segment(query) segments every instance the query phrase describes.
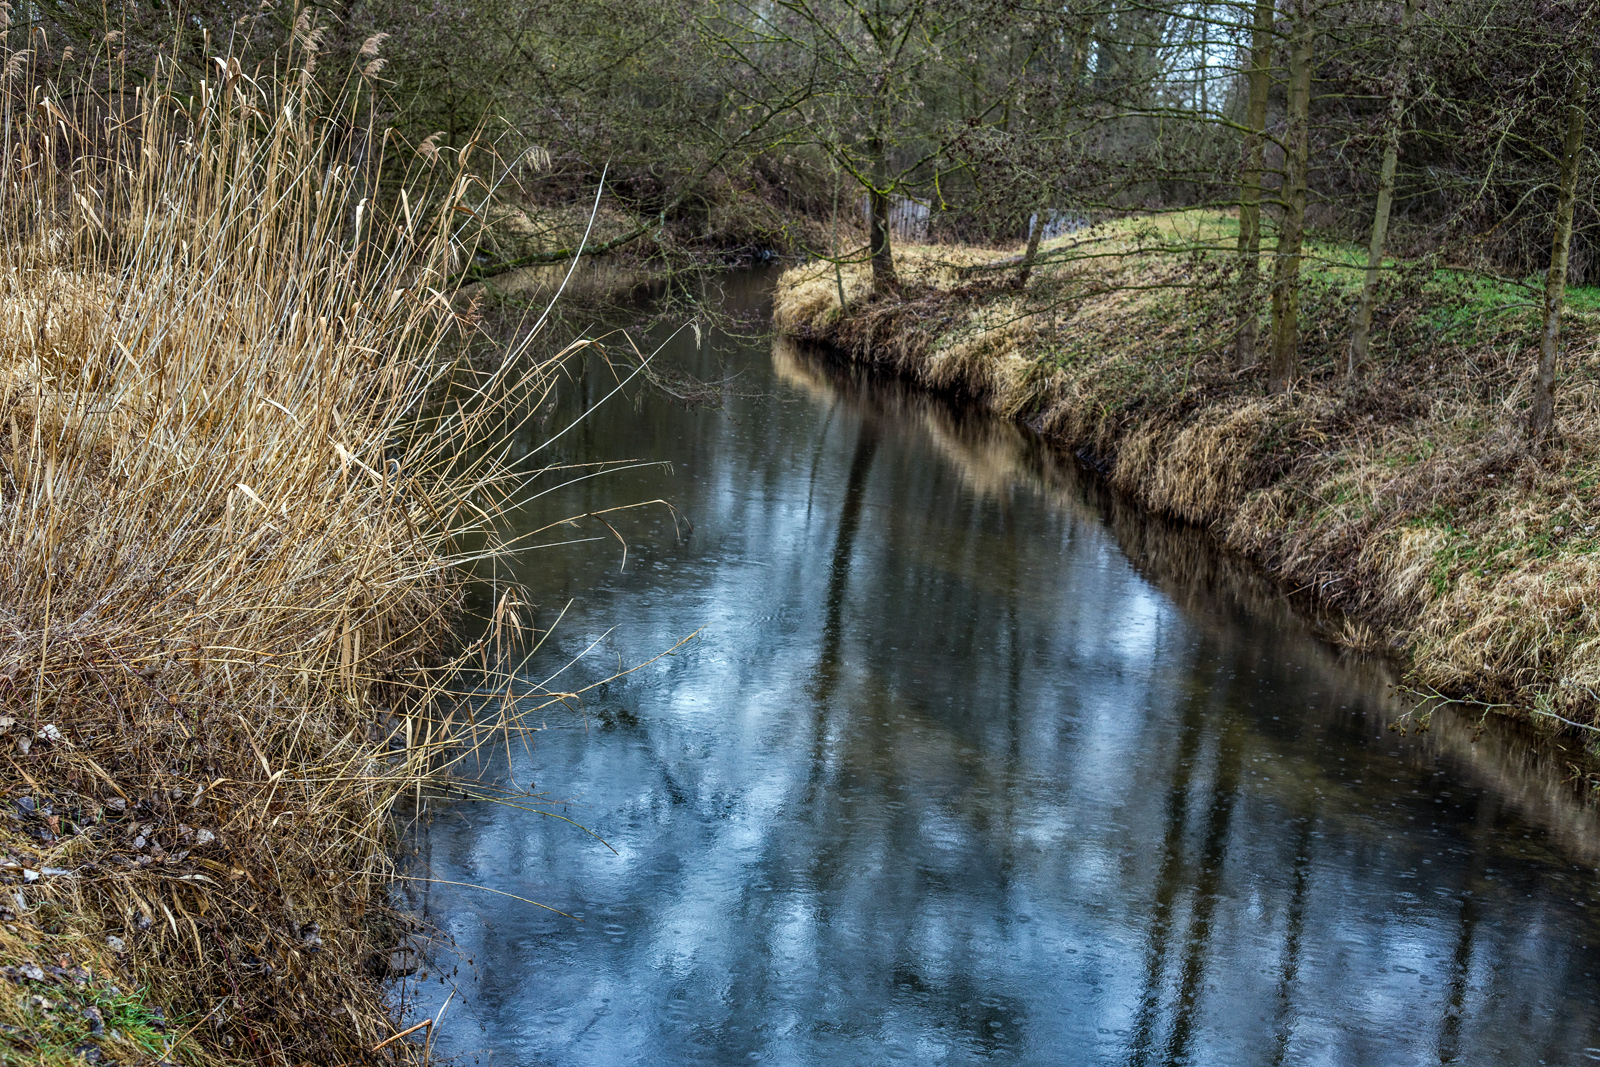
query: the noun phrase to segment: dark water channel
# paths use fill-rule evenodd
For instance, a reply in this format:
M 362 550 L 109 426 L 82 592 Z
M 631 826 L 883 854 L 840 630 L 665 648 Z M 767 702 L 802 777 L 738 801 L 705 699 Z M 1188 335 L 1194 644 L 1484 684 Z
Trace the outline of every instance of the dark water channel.
M 1213 551 L 1201 534 L 1142 519 L 1022 432 L 831 365 L 791 346 L 684 332 L 667 355 L 706 378 L 738 374 L 725 406 L 690 408 L 632 388 L 591 414 L 556 444 L 568 461 L 645 457 L 672 463 L 590 479 L 538 501 L 529 522 L 664 496 L 694 529 L 657 507 L 612 517 L 629 550 L 592 522 L 553 537 L 603 535 L 593 542 L 532 552 L 500 573 L 529 587 L 542 628 L 572 604 L 527 673 L 532 685 L 611 632 L 550 686 L 571 688 L 646 659 L 703 626 L 696 642 L 567 708 L 539 713 L 547 728 L 484 769 L 489 780 L 533 786 L 611 846 L 533 810 L 477 802 L 439 808 L 416 837 L 418 873 L 542 901 L 574 919 L 478 889 L 434 883 L 416 899 L 462 953 L 436 1050 L 485 1063 L 570 1065 L 785 1064 L 1571 1064 L 1600 1059 L 1600 825 L 1551 760 L 1514 731 L 1441 713 L 1427 734 L 1398 735 L 1383 671 L 1315 640 L 1261 581 Z M 615 382 L 596 366 L 565 390 L 544 434 L 606 394 Z M 435 969 L 412 988 L 420 1018 L 450 995 Z M 730 279 L 730 303 L 759 304 L 760 277 Z

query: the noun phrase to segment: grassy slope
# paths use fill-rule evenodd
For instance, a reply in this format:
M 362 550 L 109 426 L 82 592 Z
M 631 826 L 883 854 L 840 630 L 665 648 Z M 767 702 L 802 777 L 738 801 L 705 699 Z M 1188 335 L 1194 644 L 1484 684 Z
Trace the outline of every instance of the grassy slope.
M 1338 639 L 1360 646 L 1387 645 L 1405 654 L 1416 686 L 1592 724 L 1600 708 L 1600 417 L 1599 290 L 1573 289 L 1558 411 L 1560 439 L 1545 456 L 1530 455 L 1519 422 L 1529 400 L 1538 324 L 1525 289 L 1442 270 L 1392 272 L 1385 276 L 1368 379 L 1352 388 L 1341 375 L 1362 254 L 1346 247 L 1315 247 L 1302 292 L 1304 381 L 1289 396 L 1268 396 L 1261 371 L 1232 369 L 1228 270 L 1236 223 L 1223 214 L 1195 212 L 1103 226 L 1046 246 L 1058 256 L 1020 292 L 996 283 L 1006 274 L 960 269 L 1001 257 L 964 249 L 908 248 L 901 257 L 906 289 L 899 300 L 871 301 L 865 269 L 844 268 L 847 312 L 841 316 L 834 267 L 809 265 L 788 271 L 778 285 L 776 316 L 780 330 L 835 345 L 859 360 L 887 366 L 927 387 L 969 396 L 1003 416 L 1022 419 L 1103 467 L 1114 485 L 1152 509 L 1207 526 L 1293 588 L 1339 610 Z

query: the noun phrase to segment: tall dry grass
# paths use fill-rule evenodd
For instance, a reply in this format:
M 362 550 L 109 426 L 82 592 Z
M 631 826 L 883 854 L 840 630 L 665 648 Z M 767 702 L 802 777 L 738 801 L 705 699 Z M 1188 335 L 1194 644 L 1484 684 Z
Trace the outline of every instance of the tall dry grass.
M 370 87 L 358 75 L 338 101 L 321 96 L 308 76 L 317 37 L 301 25 L 297 55 L 279 69 L 250 72 L 226 56 L 194 93 L 147 87 L 126 93 L 28 83 L 25 52 L 11 55 L 0 105 L 0 814 L 0 961 L 82 969 L 166 1012 L 165 1049 L 140 1053 L 104 1033 L 85 1037 L 112 1059 L 343 1063 L 419 1055 L 407 1041 L 378 1046 L 394 1031 L 379 983 L 396 934 L 386 902 L 392 808 L 450 759 L 463 731 L 444 699 L 454 666 L 441 644 L 463 581 L 459 564 L 491 542 L 495 506 L 516 474 L 494 446 L 546 379 L 511 358 L 491 377 L 464 377 L 455 339 L 470 318 L 444 291 L 446 277 L 471 253 L 477 188 L 457 159 L 396 144 L 371 121 Z M 43 1009 L 0 991 L 11 1054 L 49 1062 L 83 990 L 46 972 Z

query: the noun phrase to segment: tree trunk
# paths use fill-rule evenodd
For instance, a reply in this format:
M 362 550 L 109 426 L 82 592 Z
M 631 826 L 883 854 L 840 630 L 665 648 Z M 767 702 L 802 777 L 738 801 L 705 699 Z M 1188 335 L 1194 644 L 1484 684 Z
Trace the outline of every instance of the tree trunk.
M 1272 303 L 1272 344 L 1268 377 L 1271 392 L 1287 392 L 1298 374 L 1298 298 L 1307 195 L 1307 172 L 1309 152 L 1309 110 L 1314 32 L 1310 15 L 1311 0 L 1298 0 L 1290 53 L 1287 136 L 1285 143 L 1284 215 L 1275 248 Z
M 1017 289 L 1025 288 L 1035 264 L 1045 224 L 1046 208 L 1040 205 L 1030 222 L 1030 229 L 1026 248 L 1014 284 Z
M 887 165 L 882 140 L 874 138 L 869 147 L 874 162 L 873 175 L 874 185 L 869 189 L 870 225 L 870 249 L 873 295 L 881 295 L 897 288 L 898 284 L 893 256 L 890 215 L 891 198 L 884 187 L 887 183 Z
M 1250 131 L 1246 136 L 1241 170 L 1238 250 L 1240 270 L 1237 295 L 1236 363 L 1241 369 L 1253 366 L 1257 360 L 1259 264 L 1261 230 L 1260 213 L 1265 142 L 1264 133 L 1270 89 L 1273 0 L 1257 0 L 1251 39 L 1250 66 L 1247 77 L 1247 102 L 1244 123 Z
M 1579 49 L 1583 54 L 1572 77 L 1561 163 L 1560 182 L 1551 256 L 1545 284 L 1539 364 L 1529 425 L 1530 438 L 1541 444 L 1547 440 L 1553 427 L 1555 373 L 1560 344 L 1560 318 L 1563 309 L 1571 238 L 1591 72 L 1587 49 Z
M 1383 157 L 1369 247 L 1369 257 L 1360 298 L 1354 319 L 1348 355 L 1347 374 L 1352 381 L 1360 376 L 1367 359 L 1374 300 L 1386 239 L 1394 192 L 1399 140 L 1407 96 L 1412 54 L 1411 30 L 1416 0 L 1405 0 L 1401 13 L 1399 55 L 1391 86 Z
M 842 181 L 840 174 L 836 170 L 834 183 L 832 233 L 830 252 L 834 260 L 835 278 L 841 316 L 845 313 L 847 306 L 846 294 L 842 278 L 841 250 L 839 246 L 839 200 Z

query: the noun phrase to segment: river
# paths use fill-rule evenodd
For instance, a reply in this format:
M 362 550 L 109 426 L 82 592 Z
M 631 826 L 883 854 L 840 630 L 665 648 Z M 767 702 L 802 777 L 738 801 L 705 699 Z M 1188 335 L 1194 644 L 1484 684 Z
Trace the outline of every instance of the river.
M 592 519 L 545 539 L 597 538 L 528 552 L 498 566 L 496 580 L 523 583 L 542 629 L 564 614 L 525 672 L 525 691 L 580 687 L 700 635 L 623 679 L 536 715 L 538 731 L 500 749 L 482 769 L 486 783 L 540 792 L 542 802 L 438 804 L 410 839 L 417 906 L 453 943 L 404 989 L 419 1019 L 445 1008 L 435 1052 L 504 1065 L 1216 1064 L 1570 1064 L 1600 1059 L 1600 822 L 1562 774 L 1563 758 L 1501 723 L 1442 711 L 1426 733 L 1388 729 L 1400 713 L 1382 664 L 1341 652 L 1315 637 L 1268 585 L 1196 532 L 1142 517 L 1026 433 L 777 342 L 681 330 L 659 358 L 724 384 L 725 403 L 694 407 L 634 385 L 596 407 L 616 382 L 597 361 L 575 376 L 525 448 L 587 414 L 547 450 L 566 461 L 665 460 L 577 482 L 530 505 L 528 524 L 639 501 L 671 501 L 608 516 L 617 536 Z M 726 278 L 726 305 L 759 310 L 769 275 Z

